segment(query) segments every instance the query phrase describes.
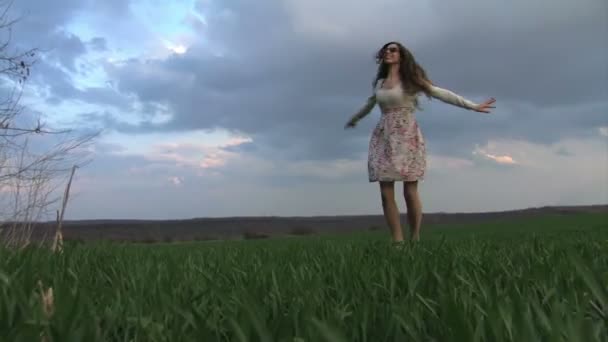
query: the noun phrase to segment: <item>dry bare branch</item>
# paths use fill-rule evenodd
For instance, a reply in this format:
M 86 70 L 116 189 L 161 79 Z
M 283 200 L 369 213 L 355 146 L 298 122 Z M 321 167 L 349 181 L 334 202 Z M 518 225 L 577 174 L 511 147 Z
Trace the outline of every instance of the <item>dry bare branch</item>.
M 61 206 L 61 224 L 67 203 L 69 190 L 76 167 L 81 167 L 90 162 L 87 158 L 89 144 L 98 136 L 97 132 L 79 135 L 71 129 L 58 130 L 47 127 L 39 120 L 34 124 L 27 124 L 25 107 L 21 105 L 22 92 L 40 50 L 11 51 L 12 28 L 18 21 L 7 18 L 10 4 L 0 4 L 0 37 L 6 37 L 0 44 L 0 244 L 21 248 L 32 243 L 32 235 L 38 223 L 47 218 L 54 210 L 54 205 L 60 202 L 60 190 L 68 180 L 68 185 Z M 47 231 L 42 231 L 38 240 L 47 238 Z M 61 237 L 61 225 L 55 235 Z

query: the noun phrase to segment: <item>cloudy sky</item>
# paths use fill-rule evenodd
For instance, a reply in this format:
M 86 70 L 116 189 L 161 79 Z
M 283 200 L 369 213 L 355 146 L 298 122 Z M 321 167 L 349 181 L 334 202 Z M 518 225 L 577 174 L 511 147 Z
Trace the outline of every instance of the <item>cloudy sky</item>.
M 603 0 L 464 0 L 451 2 L 436 0 L 397 1 L 323 0 L 59 0 L 53 1 L 15 0 L 10 14 L 21 18 L 13 32 L 13 41 L 20 46 L 41 48 L 44 52 L 34 70 L 21 103 L 55 127 L 103 130 L 94 147 L 93 162 L 77 172 L 67 218 L 185 218 L 205 216 L 381 214 L 378 183 L 368 183 L 366 165 L 368 138 L 381 113 L 376 109 L 354 130 L 343 130 L 344 123 L 369 97 L 375 69 L 373 52 L 388 40 L 399 40 L 409 47 L 435 83 L 477 102 L 495 96 L 498 108 L 489 116 L 421 98 L 424 111 L 416 113 L 428 145 L 429 170 L 420 188 L 425 212 L 491 211 L 547 205 L 608 203 L 608 32 L 608 3 Z M 399 204 L 404 211 L 403 199 L 398 195 Z

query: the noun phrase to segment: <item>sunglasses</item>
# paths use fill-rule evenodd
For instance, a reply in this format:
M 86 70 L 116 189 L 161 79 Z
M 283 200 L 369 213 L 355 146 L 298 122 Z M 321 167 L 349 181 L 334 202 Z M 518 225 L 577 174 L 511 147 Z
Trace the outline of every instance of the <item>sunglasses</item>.
M 389 47 L 385 49 L 385 53 L 396 53 L 400 50 L 396 47 Z

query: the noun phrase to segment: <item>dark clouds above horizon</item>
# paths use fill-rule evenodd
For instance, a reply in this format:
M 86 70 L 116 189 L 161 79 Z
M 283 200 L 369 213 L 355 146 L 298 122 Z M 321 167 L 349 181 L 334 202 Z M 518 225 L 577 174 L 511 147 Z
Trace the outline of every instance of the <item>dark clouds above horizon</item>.
M 343 131 L 344 121 L 361 106 L 371 90 L 371 82 L 375 72 L 374 51 L 388 40 L 399 40 L 409 47 L 435 83 L 475 101 L 497 97 L 497 109 L 489 117 L 422 98 L 423 111 L 417 114 L 432 155 L 475 162 L 473 151 L 494 141 L 522 141 L 551 148 L 562 141 L 603 139 L 600 129 L 608 126 L 608 4 L 601 0 L 566 1 L 562 0 L 513 1 L 509 2 L 471 0 L 455 2 L 419 1 L 410 3 L 388 0 L 372 3 L 360 1 L 305 1 L 181 0 L 165 5 L 143 0 L 97 2 L 69 0 L 42 3 L 26 0 L 14 4 L 13 12 L 25 15 L 15 37 L 23 46 L 40 46 L 50 49 L 36 69 L 31 85 L 37 91 L 42 113 L 68 113 L 54 120 L 75 125 L 96 125 L 119 136 L 129 137 L 153 134 L 171 136 L 200 132 L 226 131 L 253 141 L 223 148 L 213 153 L 236 156 L 240 153 L 266 162 L 289 163 L 299 160 L 336 165 L 336 160 L 356 160 L 366 153 L 369 134 L 379 115 L 376 109 L 355 131 Z M 166 39 L 185 48 L 178 50 L 165 44 Z M 129 138 L 113 142 L 129 146 Z M 359 178 L 365 182 L 363 163 Z
M 485 5 L 483 1 L 469 1 L 465 4 L 431 4 L 433 11 L 424 20 L 441 24 L 427 27 L 425 32 L 408 31 L 412 25 L 396 23 L 390 16 L 383 22 L 384 11 L 371 11 L 359 25 L 366 27 L 368 39 L 360 38 L 356 29 L 349 31 L 354 22 L 347 12 L 333 24 L 346 33 L 334 36 L 319 29 L 297 29 L 292 18 L 303 14 L 293 13 L 298 7 L 269 2 L 223 1 L 216 11 L 227 15 L 210 18 L 207 29 L 200 30 L 225 56 L 216 56 L 202 45 L 195 45 L 186 54 L 155 61 L 135 59 L 108 72 L 123 93 L 134 94 L 143 102 L 168 104 L 176 114 L 170 122 L 155 129 L 183 130 L 223 127 L 266 139 L 269 144 L 292 150 L 296 158 L 313 158 L 327 153 L 327 158 L 349 156 L 349 145 L 360 151 L 362 144 L 353 144 L 350 133 L 341 132 L 344 119 L 358 108 L 368 94 L 375 67 L 372 57 L 375 49 L 388 39 L 398 39 L 409 45 L 436 83 L 478 101 L 493 96 L 498 99 L 498 109 L 492 119 L 433 103 L 419 117 L 432 145 L 439 150 L 467 153 L 475 143 L 493 137 L 524 137 L 545 143 L 583 134 L 593 127 L 606 122 L 608 83 L 608 43 L 601 38 L 607 30 L 605 4 L 601 1 L 588 1 L 574 5 L 544 1 L 545 7 L 520 1 L 502 7 Z M 339 13 L 340 5 L 319 4 L 319 10 Z M 369 134 L 366 128 L 354 133 L 362 136 Z M 259 24 L 262 16 L 272 25 Z M 543 129 L 550 120 L 552 130 Z M 314 11 L 311 16 L 300 20 L 314 20 Z M 582 121 L 571 116 L 584 116 Z

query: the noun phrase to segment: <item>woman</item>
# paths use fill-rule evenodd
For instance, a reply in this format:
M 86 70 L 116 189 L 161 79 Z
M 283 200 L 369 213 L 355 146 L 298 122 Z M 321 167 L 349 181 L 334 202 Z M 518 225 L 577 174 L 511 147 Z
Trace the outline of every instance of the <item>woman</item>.
M 399 212 L 394 196 L 394 182 L 403 180 L 408 221 L 411 234 L 410 238 L 414 241 L 419 241 L 422 216 L 422 207 L 418 192 L 418 181 L 423 179 L 426 167 L 426 152 L 424 139 L 414 114 L 418 104 L 417 97 L 420 92 L 449 104 L 483 113 L 489 113 L 495 100 L 492 98 L 480 104 L 474 103 L 450 91 L 433 85 L 428 79 L 424 70 L 415 60 L 411 52 L 398 42 L 388 42 L 377 52 L 376 59 L 379 66 L 374 83 L 374 94 L 368 98 L 367 102 L 347 123 L 345 128 L 352 128 L 378 104 L 383 113 L 370 139 L 368 161 L 369 182 L 379 182 L 384 216 L 391 230 L 393 240 L 398 243 L 403 241 Z

